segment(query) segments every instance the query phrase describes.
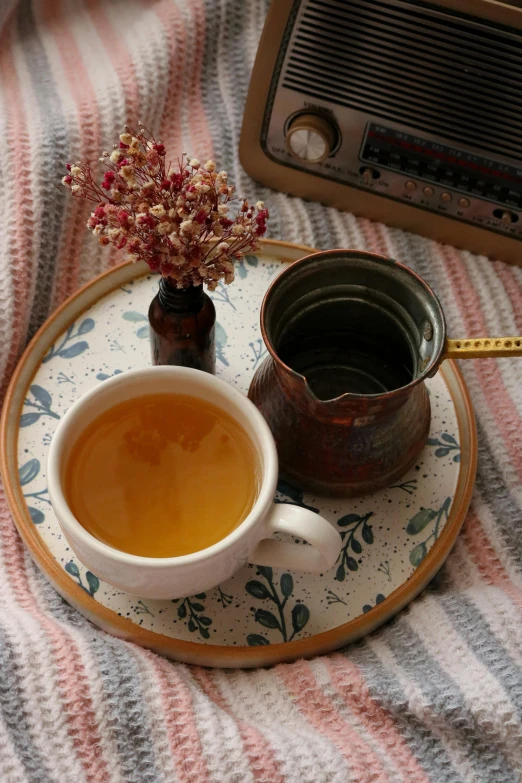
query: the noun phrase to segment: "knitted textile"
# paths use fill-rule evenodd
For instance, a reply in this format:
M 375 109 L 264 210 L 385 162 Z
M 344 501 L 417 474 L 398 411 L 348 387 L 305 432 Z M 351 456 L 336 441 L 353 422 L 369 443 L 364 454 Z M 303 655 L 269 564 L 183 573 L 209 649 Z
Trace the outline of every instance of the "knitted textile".
M 382 781 L 426 783 L 513 783 L 522 779 L 522 392 L 522 360 L 470 361 L 462 366 L 477 414 L 480 453 L 478 476 L 471 509 L 453 552 L 430 588 L 393 622 L 364 641 L 336 654 L 259 671 L 210 670 L 176 664 L 100 631 L 67 605 L 40 574 L 19 539 L 2 494 L 0 503 L 0 783 L 204 783 L 336 783 Z M 522 333 L 522 271 L 256 186 L 239 166 L 237 148 L 248 81 L 268 3 L 259 0 L 0 0 L 0 217 L 0 377 L 4 390 L 28 338 L 65 297 L 119 258 L 98 246 L 84 226 L 90 206 L 57 187 L 66 160 L 95 159 L 110 145 L 126 121 L 144 120 L 172 151 L 215 157 L 243 194 L 264 200 L 271 211 L 271 236 L 323 248 L 340 246 L 370 249 L 405 261 L 439 292 L 453 337 Z

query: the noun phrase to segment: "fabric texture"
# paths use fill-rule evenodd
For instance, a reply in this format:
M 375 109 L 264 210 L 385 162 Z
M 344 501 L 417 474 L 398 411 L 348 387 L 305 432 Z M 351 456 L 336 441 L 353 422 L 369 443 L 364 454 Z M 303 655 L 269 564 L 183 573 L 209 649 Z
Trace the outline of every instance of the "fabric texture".
M 393 782 L 404 783 L 513 783 L 522 780 L 522 361 L 468 361 L 462 367 L 476 410 L 479 440 L 479 469 L 471 508 L 454 550 L 431 586 L 390 624 L 358 644 L 335 654 L 258 671 L 212 670 L 176 664 L 100 631 L 64 602 L 42 576 L 23 547 L 2 494 L 0 505 L 0 783 L 302 783 Z M 69 294 L 119 258 L 98 246 L 84 227 L 89 205 L 74 199 L 57 185 L 67 159 L 97 159 L 126 122 L 145 121 L 172 151 L 215 157 L 244 195 L 264 199 L 271 212 L 271 236 L 323 248 L 339 246 L 375 250 L 404 261 L 423 276 L 440 295 L 453 337 L 522 333 L 522 270 L 265 189 L 252 182 L 239 165 L 237 147 L 249 78 L 268 3 L 261 0 L 0 0 L 0 346 L 0 376 L 3 393 L 28 338 Z

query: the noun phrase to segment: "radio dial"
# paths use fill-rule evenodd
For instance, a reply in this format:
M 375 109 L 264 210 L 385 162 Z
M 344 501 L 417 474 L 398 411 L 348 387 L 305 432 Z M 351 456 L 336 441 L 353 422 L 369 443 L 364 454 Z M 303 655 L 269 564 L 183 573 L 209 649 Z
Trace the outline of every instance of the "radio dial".
M 321 115 L 312 113 L 305 113 L 297 116 L 291 123 L 287 131 L 286 140 L 288 150 L 294 158 L 310 163 L 320 163 L 330 155 L 335 146 L 337 139 L 337 132 L 332 122 L 327 118 Z

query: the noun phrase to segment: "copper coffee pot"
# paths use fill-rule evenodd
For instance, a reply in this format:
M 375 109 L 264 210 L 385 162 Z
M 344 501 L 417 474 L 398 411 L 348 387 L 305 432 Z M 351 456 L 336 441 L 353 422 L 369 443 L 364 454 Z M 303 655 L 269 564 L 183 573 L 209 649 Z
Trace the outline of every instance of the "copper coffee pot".
M 261 331 L 270 354 L 253 377 L 248 395 L 266 417 L 277 444 L 282 475 L 291 482 L 321 494 L 350 496 L 370 492 L 393 484 L 415 463 L 428 437 L 431 416 L 429 397 L 424 381 L 435 374 L 444 359 L 522 356 L 522 337 L 448 339 L 446 325 L 441 304 L 429 286 L 409 268 L 389 258 L 356 250 L 332 250 L 312 254 L 292 264 L 274 281 L 265 296 L 261 313 Z

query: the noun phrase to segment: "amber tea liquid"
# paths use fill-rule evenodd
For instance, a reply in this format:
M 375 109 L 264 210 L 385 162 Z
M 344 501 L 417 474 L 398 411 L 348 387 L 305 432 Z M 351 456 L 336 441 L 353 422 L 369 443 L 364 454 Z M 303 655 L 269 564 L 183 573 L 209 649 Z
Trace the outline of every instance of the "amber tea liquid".
M 184 555 L 204 549 L 224 538 L 245 519 L 257 497 L 259 481 L 258 459 L 251 441 L 237 422 L 220 409 L 203 400 L 185 395 L 159 394 L 139 397 L 119 404 L 99 416 L 80 435 L 71 452 L 65 470 L 64 482 L 66 498 L 75 517 L 85 529 L 101 541 L 127 553 L 151 557 L 168 557 Z

